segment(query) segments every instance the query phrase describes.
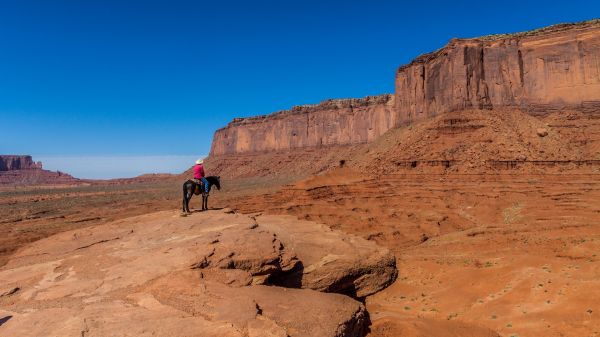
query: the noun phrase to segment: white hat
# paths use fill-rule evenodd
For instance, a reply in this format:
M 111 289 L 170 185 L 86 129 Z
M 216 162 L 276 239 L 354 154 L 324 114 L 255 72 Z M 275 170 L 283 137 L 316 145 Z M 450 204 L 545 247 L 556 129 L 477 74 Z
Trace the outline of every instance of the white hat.
M 197 159 L 195 163 L 198 164 L 203 164 L 203 159 L 198 159 L 198 161 Z

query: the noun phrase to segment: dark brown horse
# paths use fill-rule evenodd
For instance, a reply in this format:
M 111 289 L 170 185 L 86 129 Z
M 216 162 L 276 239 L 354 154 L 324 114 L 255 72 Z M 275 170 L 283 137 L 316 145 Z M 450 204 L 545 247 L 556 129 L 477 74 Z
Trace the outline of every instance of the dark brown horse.
M 209 176 L 205 178 L 209 182 L 208 191 L 209 193 L 206 193 L 202 187 L 197 183 L 193 180 L 187 180 L 183 185 L 183 213 L 190 213 L 189 206 L 190 200 L 197 190 L 202 196 L 202 210 L 208 210 L 208 198 L 212 186 L 215 186 L 219 191 L 221 187 L 220 184 L 220 176 Z

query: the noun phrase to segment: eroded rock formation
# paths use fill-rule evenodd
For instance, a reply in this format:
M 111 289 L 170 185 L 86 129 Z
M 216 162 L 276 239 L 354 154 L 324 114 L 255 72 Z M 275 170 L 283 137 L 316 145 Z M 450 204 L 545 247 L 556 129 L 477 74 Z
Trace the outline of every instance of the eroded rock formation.
M 299 107 L 265 116 L 237 119 L 215 133 L 210 156 L 294 149 L 298 148 L 353 144 L 370 142 L 390 129 L 442 113 L 466 109 L 492 109 L 502 107 L 515 107 L 532 114 L 545 114 L 567 109 L 585 112 L 600 110 L 600 19 L 582 23 L 557 25 L 524 33 L 498 35 L 467 39 L 452 39 L 443 49 L 417 57 L 412 63 L 399 67 L 396 76 L 394 95 L 386 95 L 356 99 L 326 101 L 317 105 Z
M 38 241 L 16 253 L 0 271 L 0 335 L 13 336 L 241 336 L 271 336 L 360 337 L 366 334 L 369 317 L 362 303 L 341 293 L 360 296 L 372 294 L 394 281 L 397 275 L 394 256 L 389 250 L 358 237 L 331 230 L 326 226 L 289 217 L 250 217 L 225 210 L 199 213 L 181 218 L 176 212 L 162 212 L 121 220 L 110 224 L 66 232 Z
M 583 109 L 600 108 L 600 20 L 569 25 L 557 25 L 531 32 L 466 39 L 454 39 L 442 49 L 419 57 L 409 64 L 399 68 L 396 76 L 395 107 L 401 122 L 405 123 L 447 112 L 469 108 L 490 109 L 509 106 L 519 107 L 533 114 L 541 114 L 564 109 Z
M 0 155 L 0 185 L 24 185 L 57 184 L 73 184 L 80 181 L 68 174 L 58 171 L 50 171 L 42 169 L 42 161 L 34 162 L 31 156 L 27 155 Z
M 37 169 L 42 169 L 42 163 L 33 161 L 31 156 L 27 155 L 0 155 L 0 171 L 12 171 L 16 170 Z
M 393 98 L 390 94 L 356 99 L 328 100 L 316 105 L 299 106 L 269 115 L 235 119 L 226 127 L 216 131 L 213 141 L 211 151 L 211 155 L 218 155 L 236 153 L 272 151 L 298 148 L 370 142 L 398 123 L 393 118 Z

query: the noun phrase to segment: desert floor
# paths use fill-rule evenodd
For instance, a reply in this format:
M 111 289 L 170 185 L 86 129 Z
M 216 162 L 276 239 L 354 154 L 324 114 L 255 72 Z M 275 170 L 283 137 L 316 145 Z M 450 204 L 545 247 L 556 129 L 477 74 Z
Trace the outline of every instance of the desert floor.
M 600 286 L 600 175 L 591 173 L 525 174 L 503 171 L 497 174 L 397 174 L 365 178 L 353 170 L 339 169 L 293 183 L 286 179 L 258 178 L 223 182 L 223 189 L 212 194 L 209 206 L 216 208 L 229 207 L 245 213 L 286 214 L 327 224 L 334 228 L 369 239 L 389 248 L 396 254 L 399 277 L 390 287 L 366 300 L 372 323 L 370 336 L 488 336 L 490 328 L 504 336 L 600 336 L 600 294 L 597 290 Z M 4 234 L 0 239 L 0 264 L 5 263 L 9 255 L 27 243 L 60 232 L 159 210 L 172 210 L 181 208 L 181 180 L 140 184 L 41 188 L 4 188 L 0 193 L 0 225 Z M 199 199 L 193 198 L 191 206 L 199 207 Z

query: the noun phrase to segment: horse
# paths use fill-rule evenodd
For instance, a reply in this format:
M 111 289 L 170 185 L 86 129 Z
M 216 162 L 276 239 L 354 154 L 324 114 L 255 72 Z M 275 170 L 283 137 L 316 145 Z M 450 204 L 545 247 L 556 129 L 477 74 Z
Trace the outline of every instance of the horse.
M 183 213 L 190 213 L 189 206 L 189 202 L 192 196 L 195 194 L 196 188 L 202 189 L 201 193 L 202 197 L 202 211 L 207 210 L 208 208 L 208 198 L 209 194 L 205 192 L 203 188 L 197 183 L 193 180 L 190 179 L 183 183 Z M 205 178 L 209 182 L 208 191 L 210 191 L 213 185 L 217 187 L 219 191 L 221 187 L 220 184 L 220 176 L 209 176 Z

